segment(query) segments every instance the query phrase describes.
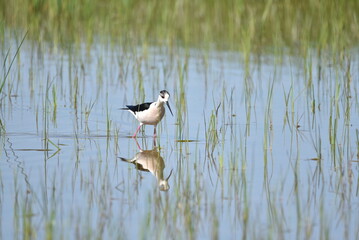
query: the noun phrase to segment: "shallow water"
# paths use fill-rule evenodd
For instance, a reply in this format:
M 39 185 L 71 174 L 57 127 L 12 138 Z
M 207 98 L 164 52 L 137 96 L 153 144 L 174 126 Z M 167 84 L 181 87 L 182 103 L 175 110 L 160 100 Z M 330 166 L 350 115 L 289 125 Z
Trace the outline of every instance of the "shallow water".
M 3 239 L 53 236 L 66 239 L 103 238 L 208 238 L 217 236 L 222 239 L 257 238 L 305 238 L 358 239 L 359 210 L 358 139 L 359 118 L 358 89 L 358 54 L 347 52 L 345 58 L 311 54 L 305 59 L 289 56 L 253 56 L 248 63 L 240 53 L 230 52 L 141 47 L 130 49 L 104 44 L 73 46 L 64 49 L 41 43 L 25 42 L 7 80 L 1 99 L 2 146 L 0 168 L 1 190 L 1 235 Z M 171 93 L 170 103 L 175 117 L 167 113 L 158 128 L 158 138 L 153 142 L 153 126 L 146 126 L 137 140 L 140 147 L 145 150 L 155 149 L 162 158 L 165 165 L 163 172 L 165 178 L 171 173 L 168 191 L 160 191 L 156 177 L 152 173 L 136 170 L 135 165 L 124 162 L 121 158 L 132 159 L 140 150 L 132 136 L 138 124 L 130 113 L 118 109 L 125 105 L 156 100 L 161 89 L 166 89 Z M 16 43 L 11 39 L 4 45 L 3 54 L 11 46 L 10 56 L 14 55 Z

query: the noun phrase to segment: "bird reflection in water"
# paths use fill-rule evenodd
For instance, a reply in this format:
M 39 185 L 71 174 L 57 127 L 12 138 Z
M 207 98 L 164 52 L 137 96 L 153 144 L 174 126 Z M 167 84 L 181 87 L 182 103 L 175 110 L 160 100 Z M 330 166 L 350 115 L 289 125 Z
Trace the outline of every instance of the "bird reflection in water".
M 163 174 L 165 166 L 164 160 L 163 159 L 160 155 L 160 153 L 157 148 L 156 145 L 156 140 L 154 139 L 153 143 L 154 147 L 153 150 L 142 150 L 137 141 L 137 139 L 135 139 L 137 145 L 140 151 L 131 159 L 128 159 L 120 157 L 121 160 L 125 162 L 131 163 L 135 165 L 137 170 L 143 171 L 150 172 L 156 177 L 159 188 L 162 191 L 168 191 L 170 187 L 168 183 L 168 181 L 172 173 L 172 169 L 171 171 L 167 178 L 164 178 L 164 174 Z

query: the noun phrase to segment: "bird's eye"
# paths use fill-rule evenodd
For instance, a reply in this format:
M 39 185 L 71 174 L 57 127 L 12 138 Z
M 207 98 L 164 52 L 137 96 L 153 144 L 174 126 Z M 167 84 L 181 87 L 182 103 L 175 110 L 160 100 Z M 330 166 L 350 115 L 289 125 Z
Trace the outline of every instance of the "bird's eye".
M 161 95 L 162 98 L 165 98 L 163 97 L 165 96 Z

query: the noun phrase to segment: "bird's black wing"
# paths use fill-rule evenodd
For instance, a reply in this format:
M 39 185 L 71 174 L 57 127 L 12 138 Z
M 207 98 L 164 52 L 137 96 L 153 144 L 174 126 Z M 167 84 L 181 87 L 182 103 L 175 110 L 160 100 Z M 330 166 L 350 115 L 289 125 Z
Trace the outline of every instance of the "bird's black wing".
M 127 108 L 133 112 L 134 112 L 134 113 L 143 111 L 149 109 L 149 108 L 152 103 L 153 102 L 146 102 L 148 103 L 144 103 L 136 105 L 126 105 Z

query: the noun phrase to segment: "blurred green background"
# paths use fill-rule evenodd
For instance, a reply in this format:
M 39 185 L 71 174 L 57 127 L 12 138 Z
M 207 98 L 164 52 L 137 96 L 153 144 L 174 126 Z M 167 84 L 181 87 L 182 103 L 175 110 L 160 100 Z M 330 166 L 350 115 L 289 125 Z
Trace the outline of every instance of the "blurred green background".
M 117 44 L 139 44 L 176 46 L 238 50 L 244 52 L 280 52 L 285 49 L 291 52 L 304 54 L 308 48 L 338 50 L 357 45 L 359 38 L 359 0 L 341 0 L 337 1 L 317 0 L 285 0 L 281 1 L 273 0 L 266 1 L 262 0 L 228 0 L 222 1 L 208 0 L 186 0 L 178 1 L 156 0 L 151 1 L 133 0 L 111 0 L 107 1 L 93 0 L 32 0 L 0 0 L 1 13 L 0 18 L 2 36 L 5 28 L 29 30 L 28 38 L 38 41 L 43 40 L 61 45 L 71 43 L 85 42 L 89 44 L 96 40 L 111 41 Z

